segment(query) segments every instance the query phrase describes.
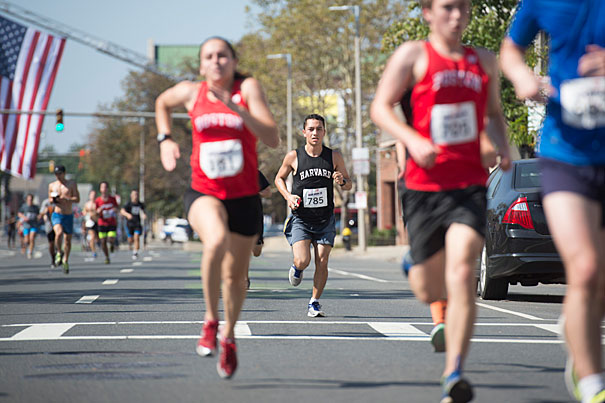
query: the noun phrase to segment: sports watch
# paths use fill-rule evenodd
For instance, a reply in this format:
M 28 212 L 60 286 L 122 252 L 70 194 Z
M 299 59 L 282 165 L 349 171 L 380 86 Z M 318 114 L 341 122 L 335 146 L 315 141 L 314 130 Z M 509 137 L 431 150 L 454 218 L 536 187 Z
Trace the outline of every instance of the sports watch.
M 158 144 L 159 144 L 168 139 L 171 139 L 171 135 L 170 134 L 162 133 L 158 133 L 157 138 Z

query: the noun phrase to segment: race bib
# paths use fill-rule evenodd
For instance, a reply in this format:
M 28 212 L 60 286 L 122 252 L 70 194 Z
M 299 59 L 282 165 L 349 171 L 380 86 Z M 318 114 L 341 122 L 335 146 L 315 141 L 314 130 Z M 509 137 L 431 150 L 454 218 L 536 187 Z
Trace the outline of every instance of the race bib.
M 242 143 L 239 139 L 232 139 L 222 141 L 203 143 L 200 146 L 200 167 L 207 177 L 211 179 L 230 177 L 234 176 L 242 171 L 244 163 Z
M 564 81 L 560 87 L 560 98 L 562 110 L 562 118 L 563 122 L 572 127 L 589 130 L 605 126 L 605 77 L 588 77 Z
M 87 219 L 85 223 L 86 228 L 93 228 L 95 224 L 95 222 L 91 219 Z
M 114 217 L 115 215 L 115 213 L 113 209 L 108 209 L 110 210 L 103 210 L 102 215 L 104 219 L 108 219 Z
M 323 188 L 313 189 L 303 189 L 303 204 L 305 208 L 316 208 L 325 207 L 328 205 L 327 194 L 327 188 Z
M 475 105 L 473 101 L 453 104 L 440 104 L 434 105 L 431 111 L 431 137 L 435 145 L 453 145 L 471 142 L 476 140 L 477 136 L 477 123 Z
M 134 215 L 139 215 L 140 213 L 140 207 L 138 206 L 132 206 L 131 209 L 131 214 Z
M 27 214 L 26 212 L 26 216 L 29 221 L 34 220 L 37 218 L 37 214 L 36 214 L 32 212 L 28 212 Z

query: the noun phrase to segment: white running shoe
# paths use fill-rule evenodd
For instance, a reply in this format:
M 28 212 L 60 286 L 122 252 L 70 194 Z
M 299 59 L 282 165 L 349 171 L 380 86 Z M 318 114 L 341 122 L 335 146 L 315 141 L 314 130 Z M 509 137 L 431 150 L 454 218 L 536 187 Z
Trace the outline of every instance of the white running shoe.
M 292 265 L 289 271 L 289 281 L 292 286 L 298 286 L 301 282 L 303 278 L 303 274 L 302 270 L 297 270 L 294 265 Z
M 313 303 L 308 304 L 308 316 L 311 317 L 325 317 L 325 313 L 321 310 L 321 306 L 318 301 L 314 301 Z

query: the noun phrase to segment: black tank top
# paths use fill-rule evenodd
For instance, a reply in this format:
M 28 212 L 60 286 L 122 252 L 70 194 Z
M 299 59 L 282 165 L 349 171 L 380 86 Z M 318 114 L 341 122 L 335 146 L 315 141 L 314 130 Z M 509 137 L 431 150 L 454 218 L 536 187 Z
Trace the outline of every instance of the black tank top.
M 298 195 L 302 199 L 299 207 L 292 213 L 310 223 L 321 223 L 328 220 L 333 214 L 334 209 L 333 178 L 334 167 L 332 155 L 332 150 L 324 145 L 321 154 L 317 157 L 312 157 L 307 154 L 304 145 L 296 150 L 298 165 L 297 171 L 293 178 L 292 194 Z

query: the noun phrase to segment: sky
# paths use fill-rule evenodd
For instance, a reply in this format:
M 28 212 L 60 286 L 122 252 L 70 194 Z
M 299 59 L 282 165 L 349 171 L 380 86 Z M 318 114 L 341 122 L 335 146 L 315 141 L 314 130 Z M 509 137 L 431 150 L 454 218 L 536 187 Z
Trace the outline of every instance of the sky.
M 218 35 L 235 42 L 254 28 L 245 11 L 246 5 L 252 6 L 248 0 L 173 0 L 169 1 L 147 0 L 106 0 L 97 2 L 78 0 L 9 0 L 9 2 L 98 38 L 103 39 L 146 56 L 148 39 L 152 39 L 155 44 L 165 45 L 178 44 L 199 44 L 208 36 Z M 121 85 L 129 70 L 141 70 L 136 67 L 67 38 L 64 51 L 47 110 L 62 108 L 66 112 L 96 112 L 99 105 L 109 104 L 124 94 Z M 86 143 L 94 122 L 93 118 L 65 116 L 64 120 L 65 130 L 59 134 L 55 130 L 55 116 L 45 117 L 39 150 L 51 143 L 57 152 L 67 152 L 72 143 Z M 23 23 L 9 14 L 4 17 Z

